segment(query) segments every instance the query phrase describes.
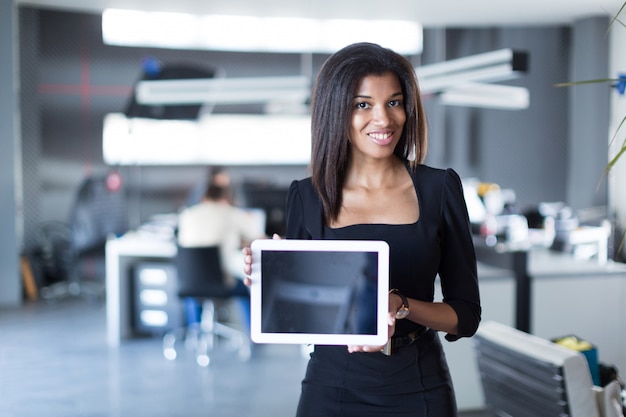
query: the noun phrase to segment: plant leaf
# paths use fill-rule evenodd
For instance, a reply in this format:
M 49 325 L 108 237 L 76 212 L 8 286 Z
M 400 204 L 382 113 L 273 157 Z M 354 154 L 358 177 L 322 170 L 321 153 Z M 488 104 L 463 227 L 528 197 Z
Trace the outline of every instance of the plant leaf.
M 617 78 L 607 78 L 603 79 L 599 79 L 589 80 L 570 82 L 562 83 L 555 84 L 556 87 L 566 87 L 585 84 L 600 83 L 612 83 L 617 82 L 620 80 Z
M 555 87 L 567 87 L 585 84 L 602 83 L 617 83 L 621 81 L 620 78 L 614 79 L 608 78 L 610 79 L 599 79 L 562 83 L 556 84 Z M 604 171 L 605 177 L 617 162 L 626 152 L 626 139 L 624 139 L 622 146 L 618 153 L 609 161 Z M 626 0 L 624 2 L 618 12 L 613 17 L 607 29 L 607 35 L 615 23 L 619 23 L 626 28 L 626 24 L 619 19 L 620 14 L 626 9 Z M 626 117 L 624 117 L 609 142 L 609 148 L 613 144 L 619 132 L 626 122 Z M 625 242 L 622 239 L 622 244 Z
M 607 35 L 611 28 L 615 22 L 616 22 L 626 27 L 626 25 L 619 19 L 618 18 L 619 16 L 626 7 L 626 2 L 624 2 L 617 13 L 614 16 L 609 25 L 607 31 Z
M 609 142 L 609 146 L 611 146 L 613 143 L 622 127 L 626 122 L 626 115 L 621 121 L 616 130 L 614 134 Z M 626 138 L 625 141 L 626 143 Z
M 625 141 L 622 147 L 618 153 L 610 160 L 605 169 L 605 174 L 609 174 L 608 173 L 613 167 L 617 162 L 620 157 L 626 152 L 626 138 Z

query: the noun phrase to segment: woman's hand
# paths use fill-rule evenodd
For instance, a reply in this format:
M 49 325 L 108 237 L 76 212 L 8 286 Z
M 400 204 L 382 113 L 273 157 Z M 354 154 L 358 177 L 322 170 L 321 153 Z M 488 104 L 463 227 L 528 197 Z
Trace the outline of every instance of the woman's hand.
M 395 331 L 396 317 L 396 313 L 400 307 L 402 303 L 402 299 L 396 294 L 389 293 L 388 310 L 388 339 L 391 339 Z M 356 352 L 377 352 L 382 350 L 386 345 L 380 346 L 369 346 L 353 345 L 349 345 L 347 350 L 351 353 Z
M 244 265 L 243 270 L 245 278 L 244 279 L 244 284 L 249 287 L 251 284 L 250 274 L 251 274 L 252 255 L 250 247 L 244 247 L 242 251 L 243 253 Z
M 251 273 L 252 257 L 252 253 L 250 247 L 246 247 L 242 249 L 243 255 L 244 265 L 243 270 L 245 276 L 244 281 L 245 285 L 249 287 L 251 285 L 251 281 L 250 277 Z M 278 234 L 273 234 L 272 239 L 281 239 Z
M 350 353 L 359 352 L 379 352 L 384 349 L 386 345 L 379 346 L 365 345 L 348 345 L 348 350 Z M 388 319 L 388 341 L 392 337 L 395 331 L 396 318 L 395 317 L 395 309 L 393 313 L 389 312 Z

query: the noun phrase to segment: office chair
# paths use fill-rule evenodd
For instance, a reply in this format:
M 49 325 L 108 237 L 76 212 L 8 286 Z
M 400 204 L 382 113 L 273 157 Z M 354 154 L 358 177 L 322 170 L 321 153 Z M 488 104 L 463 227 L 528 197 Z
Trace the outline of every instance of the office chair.
M 121 235 L 128 230 L 126 197 L 124 188 L 120 184 L 117 188 L 110 185 L 111 179 L 115 179 L 119 175 L 114 171 L 104 175 L 85 177 L 78 187 L 67 224 L 60 222 L 46 222 L 41 225 L 38 236 L 39 251 L 49 271 L 54 266 L 57 282 L 40 288 L 42 299 L 54 300 L 66 297 L 84 296 L 94 299 L 102 299 L 105 295 L 105 244 L 110 235 Z
M 209 352 L 213 348 L 218 337 L 228 340 L 237 349 L 239 358 L 244 361 L 250 358 L 250 342 L 246 331 L 227 325 L 223 319 L 224 314 L 230 302 L 233 298 L 232 291 L 225 283 L 225 278 L 218 246 L 202 247 L 184 247 L 178 246 L 175 262 L 177 270 L 177 292 L 180 299 L 193 298 L 203 306 L 199 323 L 189 323 L 184 327 L 166 333 L 163 338 L 163 355 L 170 360 L 174 360 L 177 356 L 175 345 L 178 340 L 183 339 L 187 348 L 196 348 L 196 361 L 201 366 L 206 366 L 210 363 Z
M 74 262 L 73 252 L 71 248 L 71 240 L 69 227 L 66 223 L 57 221 L 43 222 L 38 228 L 37 233 L 37 245 L 33 250 L 32 256 L 37 278 L 37 283 L 41 297 L 46 300 L 55 299 L 70 295 L 76 295 L 78 291 L 74 283 L 71 279 Z

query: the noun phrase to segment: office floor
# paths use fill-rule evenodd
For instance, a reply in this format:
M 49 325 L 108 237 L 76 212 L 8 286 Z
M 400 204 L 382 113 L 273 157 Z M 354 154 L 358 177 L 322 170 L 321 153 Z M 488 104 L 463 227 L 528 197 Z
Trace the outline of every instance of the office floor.
M 104 303 L 84 300 L 67 300 L 54 303 L 40 302 L 26 304 L 18 309 L 0 309 L 0 417 L 30 417 L 35 416 L 58 417 L 168 417 L 181 416 L 242 417 L 290 417 L 294 414 L 306 361 L 299 346 L 256 345 L 250 361 L 240 362 L 235 353 L 225 346 L 216 348 L 210 365 L 205 368 L 198 367 L 190 352 L 182 351 L 178 359 L 169 362 L 162 356 L 160 338 L 134 339 L 126 342 L 118 349 L 107 348 L 105 341 L 106 320 Z M 464 417 L 482 417 L 481 413 L 465 413 Z

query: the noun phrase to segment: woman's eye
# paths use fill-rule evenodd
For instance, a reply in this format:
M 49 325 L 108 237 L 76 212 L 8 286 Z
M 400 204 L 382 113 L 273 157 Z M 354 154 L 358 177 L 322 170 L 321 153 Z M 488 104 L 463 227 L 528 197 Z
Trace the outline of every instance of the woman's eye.
M 356 103 L 356 108 L 359 109 L 365 109 L 369 108 L 369 104 L 365 102 L 360 102 Z
M 389 106 L 392 107 L 398 107 L 402 105 L 402 101 L 400 100 L 393 100 L 389 102 Z

